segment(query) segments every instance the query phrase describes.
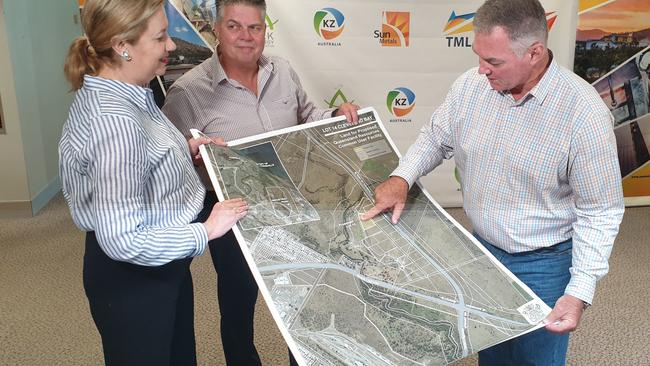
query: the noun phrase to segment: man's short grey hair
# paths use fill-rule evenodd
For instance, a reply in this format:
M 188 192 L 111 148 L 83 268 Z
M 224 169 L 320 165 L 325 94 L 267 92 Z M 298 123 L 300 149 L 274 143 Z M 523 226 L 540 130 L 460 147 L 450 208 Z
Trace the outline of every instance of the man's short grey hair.
M 476 12 L 473 23 L 475 33 L 482 34 L 487 34 L 491 33 L 494 27 L 502 27 L 506 32 L 511 42 L 512 49 L 518 57 L 522 57 L 529 46 L 536 42 L 539 42 L 546 47 L 548 36 L 548 30 L 546 16 L 544 9 L 538 0 L 487 0 Z
M 264 22 L 266 15 L 266 4 L 265 0 L 217 0 L 216 16 L 214 24 L 215 25 L 221 21 L 223 17 L 225 8 L 226 6 L 237 5 L 244 5 L 254 7 L 259 9 L 261 13 L 261 17 Z

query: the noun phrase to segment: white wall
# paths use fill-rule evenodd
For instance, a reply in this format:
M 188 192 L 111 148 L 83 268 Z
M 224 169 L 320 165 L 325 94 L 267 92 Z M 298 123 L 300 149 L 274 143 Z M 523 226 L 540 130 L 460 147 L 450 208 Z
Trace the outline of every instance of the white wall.
M 0 0 L 0 87 L 6 126 L 5 135 L 0 135 L 0 173 L 2 180 L 0 187 L 0 215 L 19 216 L 37 212 L 59 191 L 57 145 L 72 97 L 62 71 L 65 56 L 72 39 L 81 34 L 80 26 L 73 21 L 78 12 L 77 0 Z

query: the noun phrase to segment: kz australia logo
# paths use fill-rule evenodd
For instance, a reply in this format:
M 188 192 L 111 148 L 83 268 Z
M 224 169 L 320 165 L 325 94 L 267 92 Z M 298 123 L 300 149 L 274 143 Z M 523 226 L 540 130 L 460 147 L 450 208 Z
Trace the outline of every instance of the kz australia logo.
M 265 18 L 266 27 L 267 29 L 266 30 L 265 47 L 274 47 L 275 45 L 275 37 L 274 32 L 276 28 L 275 26 L 278 21 L 278 20 L 273 21 L 269 15 L 267 14 Z
M 456 15 L 455 11 L 452 12 L 443 30 L 448 47 L 472 47 L 469 36 L 465 34 L 473 31 L 473 20 L 476 13 L 469 13 L 460 15 Z M 546 13 L 547 25 L 549 31 L 550 31 L 557 17 L 557 13 L 555 11 Z
M 390 122 L 409 122 L 412 120 L 402 118 L 409 114 L 413 109 L 415 105 L 415 93 L 411 90 L 405 87 L 397 87 L 389 92 L 387 96 L 387 107 L 391 114 L 398 118 L 396 119 L 391 119 Z
M 410 12 L 383 11 L 382 14 L 382 29 L 373 31 L 374 38 L 379 39 L 379 41 L 382 46 L 393 47 L 409 47 L 410 23 Z
M 318 45 L 323 46 L 340 46 L 341 42 L 333 41 L 342 34 L 345 26 L 345 17 L 339 10 L 332 8 L 323 8 L 323 9 L 315 12 L 314 17 L 314 28 L 318 36 L 326 42 L 319 42 Z

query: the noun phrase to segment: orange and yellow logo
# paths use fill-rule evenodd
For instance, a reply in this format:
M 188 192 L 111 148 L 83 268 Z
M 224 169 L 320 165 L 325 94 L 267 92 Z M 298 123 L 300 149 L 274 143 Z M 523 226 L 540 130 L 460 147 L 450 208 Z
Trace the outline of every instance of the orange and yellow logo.
M 473 19 L 476 13 L 469 13 L 460 15 L 456 15 L 455 11 L 452 12 L 443 30 L 445 35 L 453 35 L 473 31 Z
M 379 38 L 381 46 L 394 47 L 409 47 L 410 23 L 410 12 L 383 11 L 382 14 L 382 27 L 381 31 L 377 30 L 374 31 L 374 38 Z

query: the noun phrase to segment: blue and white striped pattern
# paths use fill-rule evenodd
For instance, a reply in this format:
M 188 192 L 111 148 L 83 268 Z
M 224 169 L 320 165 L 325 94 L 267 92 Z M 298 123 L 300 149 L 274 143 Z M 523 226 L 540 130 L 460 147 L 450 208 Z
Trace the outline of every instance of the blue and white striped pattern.
M 492 244 L 511 253 L 528 251 L 550 246 L 573 237 L 573 256 L 572 277 L 565 293 L 591 303 L 597 281 L 608 272 L 608 260 L 624 210 L 620 175 L 615 138 L 612 130 L 613 118 L 595 90 L 578 76 L 552 62 L 544 76 L 528 95 L 517 101 L 508 93 L 500 93 L 491 88 L 485 76 L 478 74 L 477 68 L 471 69 L 456 80 L 443 103 L 433 114 L 430 123 L 424 126 L 417 140 L 404 157 L 393 174 L 405 178 L 411 185 L 418 178 L 430 172 L 445 159 L 454 158 L 461 175 L 464 208 L 476 232 Z
M 151 90 L 113 80 L 86 76 L 82 87 L 76 94 L 64 127 L 59 147 L 60 169 L 63 191 L 75 223 L 83 231 L 95 231 L 102 250 L 112 259 L 148 266 L 162 265 L 173 260 L 203 254 L 207 244 L 207 233 L 202 223 L 190 224 L 201 210 L 205 191 L 194 169 L 185 138 L 168 120 L 155 105 Z

